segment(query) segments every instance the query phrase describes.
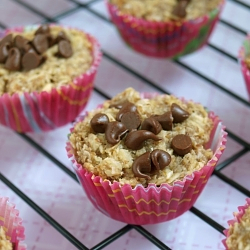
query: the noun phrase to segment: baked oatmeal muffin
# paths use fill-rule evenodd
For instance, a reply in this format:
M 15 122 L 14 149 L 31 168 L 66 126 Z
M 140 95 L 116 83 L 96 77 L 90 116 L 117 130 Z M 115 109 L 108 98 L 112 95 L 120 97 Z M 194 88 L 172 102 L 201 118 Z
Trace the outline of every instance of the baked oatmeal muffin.
M 0 227 L 0 250 L 13 250 L 13 246 L 11 242 L 9 241 L 11 240 L 8 240 L 5 232 L 3 228 L 4 227 Z
M 73 158 L 74 168 L 84 188 L 90 199 L 97 208 L 112 218 L 131 224 L 147 224 L 167 221 L 180 215 L 191 207 L 204 187 L 215 166 L 224 148 L 226 134 L 223 127 L 217 117 L 206 111 L 200 104 L 185 101 L 169 95 L 145 94 L 141 95 L 132 88 L 128 88 L 95 110 L 87 113 L 83 119 L 76 123 L 70 134 L 67 146 L 68 156 Z
M 181 56 L 195 51 L 206 43 L 214 27 L 218 20 L 221 11 L 224 4 L 224 0 L 141 0 L 106 0 L 108 9 L 112 20 L 118 29 L 125 42 L 136 51 L 149 56 L 168 58 L 177 58 Z
M 250 33 L 246 38 L 244 42 L 243 41 L 243 46 L 240 48 L 239 53 L 239 61 L 241 69 L 242 75 L 243 75 L 246 86 L 247 92 L 248 90 L 249 99 L 250 101 Z
M 19 132 L 38 132 L 51 130 L 71 122 L 83 109 L 86 105 L 92 91 L 96 71 L 100 61 L 100 50 L 97 41 L 91 36 L 80 30 L 51 24 L 46 24 L 39 26 L 29 26 L 15 29 L 6 30 L 5 35 L 0 41 L 0 123 L 9 127 Z
M 24 228 L 22 225 L 22 221 L 20 217 L 19 216 L 19 212 L 15 207 L 15 205 L 10 203 L 8 198 L 0 196 L 0 250 L 26 250 L 26 245 L 22 242 L 20 241 L 24 240 Z
M 250 199 L 248 198 L 245 206 L 242 206 L 238 208 L 238 212 L 234 213 L 234 220 L 232 220 L 228 222 L 229 226 L 229 227 L 230 228 L 225 231 L 226 238 L 223 242 L 227 250 L 246 250 L 250 249 Z

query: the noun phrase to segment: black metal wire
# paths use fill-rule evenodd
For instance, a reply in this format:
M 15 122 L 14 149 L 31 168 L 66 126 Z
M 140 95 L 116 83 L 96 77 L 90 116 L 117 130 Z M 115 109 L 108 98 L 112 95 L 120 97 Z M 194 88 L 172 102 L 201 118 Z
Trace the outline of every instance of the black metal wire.
M 0 179 L 21 198 L 36 211 L 60 233 L 79 249 L 88 249 L 72 235 L 67 231 L 51 217 L 16 187 L 5 177 L 0 172 Z M 229 137 L 241 144 L 244 148 L 217 166 L 213 174 L 236 189 L 249 197 L 250 197 L 250 191 L 243 187 L 220 172 L 220 171 L 250 151 L 250 144 L 234 134 L 233 132 L 227 130 Z M 55 22 L 59 19 L 73 13 L 81 8 L 85 9 L 101 19 L 111 23 L 111 21 L 99 13 L 89 7 L 94 3 L 101 0 L 93 0 L 87 3 L 80 3 L 75 0 L 70 0 L 76 4 L 76 7 L 62 13 L 53 18 L 50 17 L 30 5 L 19 0 L 13 0 L 24 7 L 43 18 L 45 22 Z M 126 233 L 133 228 L 145 237 L 151 242 L 161 249 L 171 249 L 141 226 L 127 225 L 124 227 L 90 249 L 101 249 L 108 245 Z M 64 172 L 76 181 L 78 180 L 73 173 L 65 166 L 48 152 L 28 136 L 24 134 L 19 134 L 24 140 L 50 160 Z M 158 85 L 122 63 L 104 51 L 104 57 L 120 67 L 127 72 L 137 78 L 151 86 L 160 92 L 169 94 L 167 91 L 158 86 Z M 179 61 L 174 61 L 180 66 L 191 72 L 197 76 L 202 78 L 206 82 L 214 86 L 245 105 L 249 107 L 250 105 L 247 101 L 221 86 L 219 84 Z M 223 232 L 224 228 L 211 218 L 200 211 L 193 206 L 190 211 L 211 226 L 221 233 Z M 207 45 L 217 52 L 236 62 L 237 58 L 223 50 L 210 43 Z M 246 35 L 247 32 L 224 20 L 220 20 L 221 23 L 231 28 L 244 35 Z M 95 87 L 95 91 L 108 100 L 111 97 L 101 90 Z M 248 5 L 237 0 L 230 0 L 247 8 L 250 8 Z M 0 28 L 6 28 L 4 24 L 0 23 Z
M 86 248 L 86 250 L 89 249 L 85 246 L 77 239 L 62 226 L 56 221 L 47 213 L 40 207 L 35 203 L 19 189 L 9 180 L 3 175 L 0 172 L 0 180 L 13 191 L 24 201 L 42 217 L 52 226 L 59 232 L 69 241 L 75 246 L 79 249 L 85 250 Z

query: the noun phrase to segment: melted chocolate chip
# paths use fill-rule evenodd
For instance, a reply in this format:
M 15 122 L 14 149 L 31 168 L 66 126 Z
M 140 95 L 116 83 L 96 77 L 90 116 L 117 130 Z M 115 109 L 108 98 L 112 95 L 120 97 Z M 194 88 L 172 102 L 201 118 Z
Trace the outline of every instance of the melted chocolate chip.
M 9 50 L 7 59 L 5 63 L 5 68 L 11 71 L 20 70 L 21 66 L 21 54 L 17 47 L 16 49 L 15 47 Z
M 145 141 L 149 139 L 151 139 L 155 141 L 158 141 L 162 139 L 158 137 L 153 133 L 149 131 L 145 130 L 137 130 L 139 131 L 134 130 L 130 132 L 129 132 L 126 138 L 125 137 L 125 142 L 124 142 L 127 147 L 128 148 L 134 150 L 138 150 L 142 148 Z
M 58 43 L 63 40 L 70 42 L 70 41 L 64 31 L 60 31 L 57 36 L 56 39 L 56 43 Z
M 29 50 L 31 51 L 29 51 L 23 55 L 21 63 L 22 63 L 22 65 L 23 69 L 27 71 L 38 67 L 40 64 L 42 60 L 42 57 L 38 55 L 35 51 Z
M 123 114 L 121 118 L 121 122 L 125 125 L 128 130 L 130 130 L 137 129 L 140 125 L 141 123 L 139 114 L 136 112 L 127 112 Z
M 1 45 L 0 46 L 0 63 L 5 63 L 5 62 L 7 59 L 9 50 L 11 47 L 10 43 L 8 42 L 5 43 Z
M 117 112 L 116 119 L 117 121 L 121 121 L 121 119 L 124 113 L 131 112 L 137 112 L 137 110 L 136 106 L 132 103 L 128 101 L 126 101 L 122 106 L 118 113 Z
M 192 147 L 192 143 L 191 139 L 188 135 L 180 134 L 178 135 L 177 135 L 172 139 L 171 146 L 176 154 L 183 156 L 191 151 Z
M 189 117 L 189 113 L 181 108 L 180 106 L 175 103 L 174 102 L 171 106 L 171 110 L 174 121 L 173 119 L 174 124 L 175 123 L 180 123 L 187 119 Z
M 61 40 L 58 45 L 58 55 L 62 57 L 67 58 L 71 57 L 73 53 L 71 45 L 69 42 L 65 40 Z
M 151 165 L 150 152 L 146 152 L 140 156 L 133 162 L 132 169 L 133 172 L 136 177 L 148 179 L 148 180 L 152 178 L 148 175 L 151 171 Z
M 158 149 L 157 149 L 151 152 L 147 152 L 135 159 L 132 166 L 132 170 L 135 176 L 140 178 L 151 179 L 150 174 L 154 174 L 155 173 L 154 168 L 157 171 L 163 170 L 164 168 L 170 164 L 171 160 L 171 156 L 165 151 Z
M 170 164 L 171 160 L 171 156 L 165 151 L 158 149 L 156 149 L 151 152 L 151 159 L 154 166 L 158 171 L 163 169 Z
M 22 54 L 26 53 L 30 48 L 31 50 L 31 45 L 29 44 L 29 40 L 25 38 L 20 35 L 16 35 L 18 36 L 15 36 L 14 41 L 14 46 L 18 48 Z
M 161 124 L 153 117 L 152 116 L 150 117 L 145 119 L 142 124 L 141 128 L 142 130 L 146 130 L 150 131 L 155 134 L 157 135 L 157 134 L 161 132 L 162 128 Z
M 45 52 L 48 48 L 49 46 L 46 34 L 39 34 L 35 35 L 35 36 L 32 42 L 32 43 L 37 52 L 37 53 L 41 54 Z
M 187 14 L 186 9 L 189 3 L 189 1 L 185 0 L 181 0 L 181 2 L 180 0 L 174 8 L 172 13 L 176 16 L 181 17 L 179 18 L 184 18 Z
M 102 113 L 99 113 L 97 114 L 92 118 L 90 122 L 91 126 L 94 131 L 94 132 L 99 133 L 104 133 L 109 122 L 109 119 L 107 115 Z
M 165 113 L 161 115 L 157 115 L 153 116 L 155 120 L 156 119 L 161 125 L 163 130 L 169 131 L 172 130 L 173 118 L 172 113 L 170 112 L 165 112 Z
M 40 34 L 46 34 L 50 33 L 50 28 L 48 24 L 44 24 L 42 25 L 36 30 L 35 35 Z
M 114 121 L 108 123 L 105 132 L 105 136 L 107 141 L 112 145 L 113 145 L 117 144 L 120 140 L 122 136 L 126 134 L 128 130 L 125 126 L 125 125 L 120 122 Z
M 0 41 L 0 45 L 2 45 L 8 42 L 9 43 L 12 45 L 13 35 L 11 34 L 6 35 L 3 39 L 2 37 L 2 40 Z

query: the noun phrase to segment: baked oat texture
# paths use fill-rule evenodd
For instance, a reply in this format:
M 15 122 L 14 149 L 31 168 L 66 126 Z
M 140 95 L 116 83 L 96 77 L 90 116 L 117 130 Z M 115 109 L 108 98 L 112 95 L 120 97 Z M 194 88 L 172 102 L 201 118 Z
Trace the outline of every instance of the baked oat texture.
M 3 227 L 0 227 L 0 250 L 11 250 L 13 249 L 12 244 L 7 238 L 4 230 Z
M 48 59 L 39 67 L 26 72 L 12 71 L 6 70 L 3 64 L 0 64 L 0 96 L 4 93 L 14 94 L 15 93 L 31 92 L 35 91 L 39 92 L 44 91 L 50 91 L 53 87 L 57 88 L 61 86 L 66 85 L 73 81 L 74 78 L 86 72 L 90 67 L 93 61 L 92 50 L 92 45 L 85 33 L 79 30 L 64 28 L 60 26 L 51 26 L 50 28 L 52 36 L 56 36 L 60 31 L 64 31 L 71 42 L 73 54 L 70 58 L 59 58 L 55 55 L 59 49 L 57 44 L 48 49 L 44 54 Z M 35 30 L 19 33 L 13 33 L 14 35 L 20 34 L 27 39 L 32 40 L 36 29 Z
M 229 231 L 229 236 L 226 241 L 227 247 L 228 245 L 229 250 L 250 250 L 250 207 L 248 207 L 245 211 L 245 213 L 240 220 L 240 222 L 237 222 L 230 226 Z
M 179 19 L 178 17 L 172 14 L 174 8 L 179 0 L 110 0 L 111 3 L 117 6 L 120 11 L 124 14 L 128 14 L 134 16 L 138 18 L 142 18 L 151 21 L 167 21 Z M 217 8 L 222 1 L 220 0 L 191 0 L 186 10 L 187 14 L 185 18 L 188 20 L 197 18 L 203 16 L 207 14 L 211 11 Z
M 141 183 L 146 186 L 150 183 L 154 183 L 158 185 L 165 183 L 173 184 L 174 181 L 181 180 L 187 175 L 203 167 L 211 158 L 213 153 L 210 149 L 204 149 L 203 145 L 209 141 L 210 133 L 213 126 L 212 122 L 209 118 L 206 110 L 201 105 L 190 102 L 185 103 L 173 96 L 167 95 L 160 95 L 151 99 L 144 99 L 139 96 L 141 95 L 130 87 L 123 92 L 119 94 L 109 101 L 104 102 L 103 107 L 88 113 L 82 122 L 77 123 L 69 138 L 74 151 L 77 162 L 81 163 L 88 171 L 112 182 L 117 181 L 123 184 L 127 183 L 133 186 Z M 157 136 L 161 137 L 162 141 L 156 142 L 150 140 L 146 141 L 143 148 L 139 150 L 129 150 L 124 144 L 124 140 L 113 146 L 107 143 L 104 134 L 99 133 L 95 134 L 90 125 L 91 118 L 98 113 L 104 113 L 108 116 L 110 121 L 115 121 L 116 114 L 118 113 L 118 109 L 114 108 L 109 108 L 110 104 L 118 103 L 127 100 L 135 104 L 142 120 L 154 114 L 160 115 L 170 110 L 171 103 L 176 103 L 191 114 L 185 122 L 174 124 L 173 131 L 166 131 L 162 130 Z M 167 151 L 171 156 L 171 162 L 169 166 L 152 176 L 150 181 L 145 180 L 147 179 L 135 177 L 132 168 L 132 164 L 137 157 L 148 151 L 152 151 L 154 149 L 161 149 Z M 173 137 L 178 134 L 185 134 L 187 133 L 192 140 L 193 148 L 190 153 L 186 154 L 184 157 L 176 156 L 170 146 Z
M 250 70 L 250 55 L 246 57 L 245 62 L 249 70 Z

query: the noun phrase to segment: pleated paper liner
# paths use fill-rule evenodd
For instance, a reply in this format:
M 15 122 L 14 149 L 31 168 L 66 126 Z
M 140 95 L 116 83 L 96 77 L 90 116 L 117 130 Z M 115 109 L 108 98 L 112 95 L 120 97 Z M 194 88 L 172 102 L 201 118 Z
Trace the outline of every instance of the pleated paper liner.
M 6 93 L 0 96 L 0 124 L 1 124 L 21 133 L 26 132 L 37 132 L 53 130 L 66 124 L 74 120 L 86 106 L 92 92 L 95 77 L 101 58 L 100 46 L 96 39 L 87 33 L 87 36 L 92 45 L 93 62 L 88 71 L 80 75 L 66 85 L 59 88 L 54 88 L 49 92 L 44 91 L 40 93 L 36 92 L 10 95 Z M 25 30 L 35 29 L 39 26 L 28 26 L 26 27 L 22 27 L 6 30 L 6 33 L 13 31 L 21 32 Z
M 239 51 L 239 55 L 238 56 L 241 69 L 242 75 L 243 75 L 246 86 L 247 92 L 248 90 L 249 102 L 250 100 L 250 70 L 247 66 L 245 62 L 245 58 L 248 56 L 250 56 L 250 34 L 248 34 L 248 35 Z
M 234 213 L 234 217 L 233 219 L 228 221 L 228 223 L 229 227 L 233 226 L 236 223 L 240 223 L 241 218 L 242 218 L 245 213 L 246 209 L 248 209 L 250 205 L 250 198 L 247 198 L 246 200 L 246 204 L 243 206 L 239 206 L 238 208 L 238 212 L 236 212 Z M 229 229 L 225 229 L 227 230 L 224 230 L 224 233 L 226 237 L 227 238 L 223 239 L 222 243 L 223 243 L 226 249 L 227 250 L 228 250 L 228 247 L 226 242 L 229 236 L 230 236 L 229 231 Z M 235 250 L 237 250 L 236 248 Z
M 0 225 L 4 230 L 6 234 L 8 240 L 10 240 L 13 245 L 13 249 L 16 250 L 27 250 L 26 245 L 22 242 L 21 242 L 25 237 L 24 232 L 24 228 L 22 225 L 22 220 L 19 216 L 19 212 L 15 207 L 15 205 L 10 203 L 7 197 L 1 197 L 0 195 Z
M 134 188 L 127 184 L 121 186 L 119 182 L 112 183 L 97 176 L 88 171 L 80 164 L 76 160 L 74 156 L 74 151 L 69 141 L 66 148 L 69 159 L 72 161 L 74 170 L 82 186 L 93 205 L 100 211 L 111 218 L 125 223 L 141 225 L 158 223 L 168 221 L 179 216 L 191 208 L 204 188 L 218 161 L 225 148 L 226 138 L 227 134 L 224 127 L 219 119 L 214 113 L 210 112 L 209 115 L 213 121 L 214 126 L 210 136 L 210 141 L 206 146 L 211 148 L 214 153 L 212 159 L 203 167 L 198 171 L 193 172 L 192 174 L 187 176 L 181 181 L 176 181 L 171 185 L 166 183 L 157 187 L 155 184 L 149 184 L 146 188 L 139 184 Z M 146 94 L 147 98 L 151 95 Z M 72 127 L 71 132 L 74 131 Z
M 136 51 L 148 56 L 163 58 L 177 58 L 195 51 L 205 45 L 218 20 L 224 4 L 224 0 L 222 0 L 218 7 L 206 15 L 193 20 L 186 20 L 162 22 L 149 21 L 131 16 L 127 14 L 123 14 L 118 10 L 116 6 L 110 3 L 109 0 L 106 0 L 106 4 L 112 21 L 116 26 L 121 36 L 128 45 L 130 47 Z

